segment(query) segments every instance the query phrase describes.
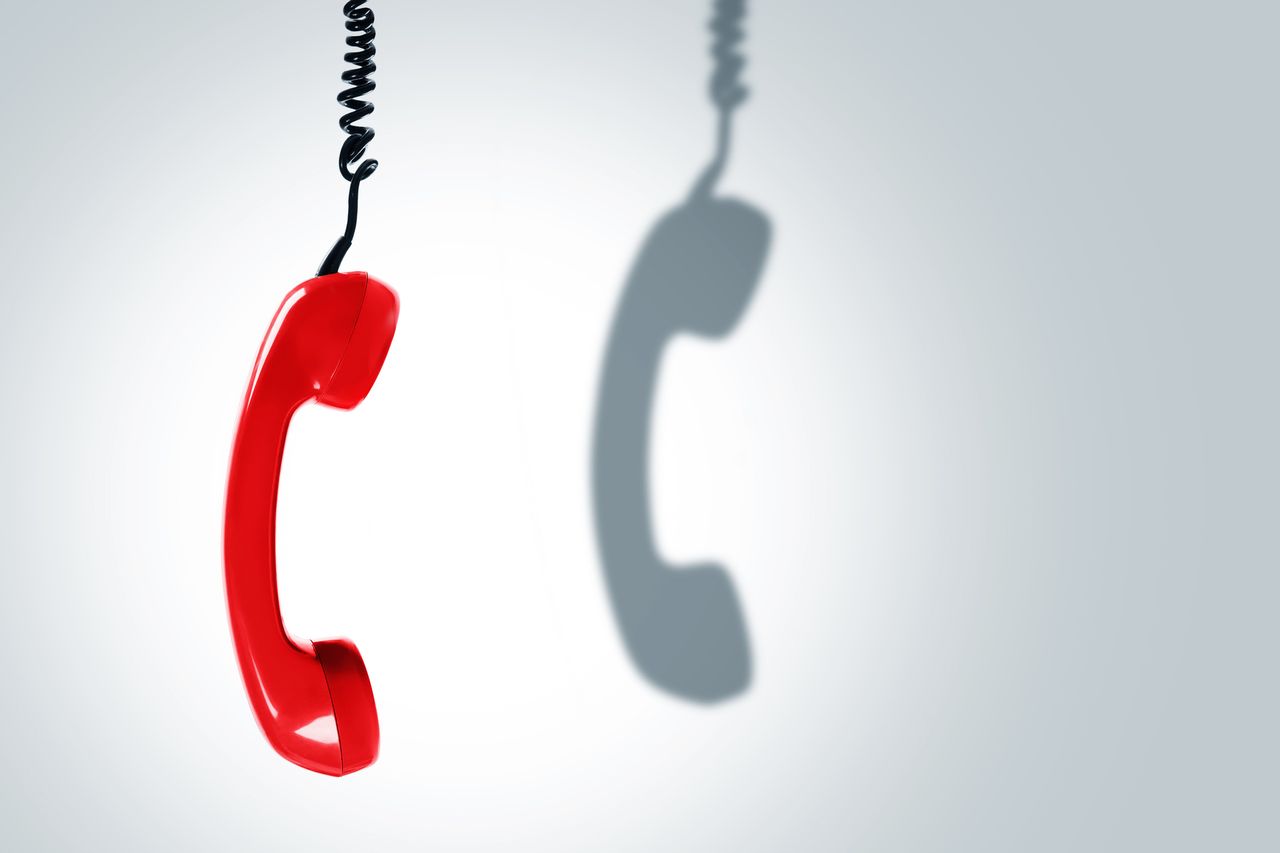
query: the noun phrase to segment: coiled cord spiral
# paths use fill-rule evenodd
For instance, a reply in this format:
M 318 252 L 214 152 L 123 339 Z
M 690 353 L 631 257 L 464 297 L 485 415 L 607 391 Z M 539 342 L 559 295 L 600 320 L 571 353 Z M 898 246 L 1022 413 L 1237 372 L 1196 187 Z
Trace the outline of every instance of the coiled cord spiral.
M 372 175 L 380 163 L 372 158 L 361 160 L 375 135 L 374 129 L 357 123 L 374 111 L 374 105 L 362 99 L 377 87 L 369 76 L 377 69 L 373 59 L 376 53 L 373 41 L 376 35 L 373 11 L 366 7 L 367 0 L 349 0 L 344 5 L 345 27 L 351 34 L 345 40 L 347 45 L 355 50 L 344 54 L 344 61 L 356 66 L 343 72 L 341 78 L 348 87 L 340 92 L 336 100 L 349 110 L 339 118 L 339 126 L 348 135 L 341 147 L 338 160 L 340 174 L 350 183 L 346 228 L 321 265 L 317 275 L 324 275 L 336 272 L 354 237 L 358 213 L 359 184 Z
M 749 92 L 740 80 L 746 61 L 740 50 L 744 37 L 744 20 L 747 12 L 745 0 L 713 0 L 713 12 L 709 27 L 713 37 L 711 49 L 714 65 L 709 85 L 709 93 L 718 113 L 716 146 L 713 158 L 693 186 L 689 197 L 694 200 L 709 198 L 726 166 L 729 153 L 732 114 L 747 98 Z
M 746 60 L 738 50 L 744 38 L 743 22 L 746 12 L 744 0 L 716 0 L 709 28 L 714 36 L 711 53 L 715 61 L 714 69 L 710 84 L 711 100 L 723 111 L 729 111 L 740 105 L 747 98 L 747 90 L 739 81 Z

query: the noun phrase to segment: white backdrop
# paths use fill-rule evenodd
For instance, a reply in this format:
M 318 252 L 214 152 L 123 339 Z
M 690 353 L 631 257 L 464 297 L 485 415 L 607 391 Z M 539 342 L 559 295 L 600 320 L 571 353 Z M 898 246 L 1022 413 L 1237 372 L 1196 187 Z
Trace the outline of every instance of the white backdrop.
M 684 196 L 711 151 L 707 2 L 377 2 L 376 176 L 366 185 L 351 269 L 368 269 L 400 290 L 402 321 L 381 379 L 357 411 L 303 410 L 289 435 L 278 524 L 285 622 L 301 637 L 350 636 L 360 645 L 374 683 L 384 736 L 377 764 L 343 780 L 307 773 L 277 758 L 256 729 L 235 667 L 221 582 L 222 499 L 235 419 L 259 340 L 285 291 L 312 273 L 341 227 L 345 186 L 336 175 L 340 2 L 8 3 L 3 260 L 6 334 L 0 339 L 4 774 L 0 775 L 0 848 L 23 850 L 1074 851 L 1276 850 L 1277 737 L 1277 394 L 1278 13 L 1271 2 L 752 2 L 745 45 L 748 87 L 723 188 L 766 213 L 774 234 L 761 285 L 739 326 L 725 339 L 677 338 L 658 377 L 651 473 L 658 544 L 667 560 L 724 564 L 744 605 L 755 665 L 749 689 L 722 704 L 693 704 L 654 689 L 630 663 L 610 610 L 593 534 L 589 452 L 601 362 L 618 297 L 645 233 Z

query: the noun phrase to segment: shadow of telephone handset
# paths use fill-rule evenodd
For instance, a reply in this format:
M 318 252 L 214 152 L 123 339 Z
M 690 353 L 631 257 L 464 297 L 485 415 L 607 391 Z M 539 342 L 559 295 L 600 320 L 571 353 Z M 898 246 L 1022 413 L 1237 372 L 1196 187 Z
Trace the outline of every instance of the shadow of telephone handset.
M 742 0 L 718 0 L 711 28 L 718 36 L 712 51 L 717 61 L 710 91 L 720 110 L 716 153 L 684 203 L 660 218 L 642 246 L 627 281 L 614 320 L 604 360 L 594 434 L 592 473 L 596 533 L 610 599 L 625 645 L 636 667 L 656 686 L 692 701 L 713 702 L 738 694 L 749 685 L 752 670 L 749 636 L 737 594 L 726 570 L 715 564 L 675 567 L 660 557 L 653 532 L 648 475 L 653 402 L 662 353 L 670 339 L 683 332 L 711 338 L 727 335 L 739 321 L 759 283 L 770 240 L 770 225 L 764 213 L 744 202 L 712 195 L 728 156 L 731 112 L 747 94 L 736 79 L 743 62 L 733 49 L 741 37 Z
M 232 634 L 242 676 L 257 722 L 278 754 L 309 770 L 341 777 L 375 761 L 379 746 L 379 725 L 373 693 L 363 660 L 352 641 L 341 639 L 309 641 L 292 637 L 284 628 L 279 607 L 276 579 L 275 525 L 282 457 L 290 419 L 301 405 L 311 400 L 340 409 L 353 409 L 371 390 L 392 342 L 398 316 L 398 297 L 390 287 L 364 272 L 337 272 L 355 234 L 360 183 L 377 169 L 377 160 L 362 158 L 374 132 L 355 123 L 374 108 L 360 98 L 373 89 L 373 13 L 357 0 L 345 4 L 350 51 L 344 58 L 357 67 L 342 74 L 348 86 L 338 97 L 350 110 L 338 122 L 347 135 L 338 162 L 343 177 L 350 182 L 346 228 L 323 262 L 317 275 L 288 292 L 261 345 L 244 400 L 230 462 L 224 529 L 225 581 Z M 334 518 L 315 518 L 317 525 L 333 525 Z

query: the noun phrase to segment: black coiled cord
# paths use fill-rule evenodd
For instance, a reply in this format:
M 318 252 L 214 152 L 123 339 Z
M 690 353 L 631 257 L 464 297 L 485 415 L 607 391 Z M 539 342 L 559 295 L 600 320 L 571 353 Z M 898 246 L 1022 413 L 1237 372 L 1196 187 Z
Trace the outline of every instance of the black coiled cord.
M 342 177 L 350 183 L 346 228 L 321 265 L 317 275 L 324 275 L 336 272 L 353 240 L 358 214 L 358 197 L 360 183 L 372 175 L 379 165 L 376 159 L 361 160 L 375 135 L 374 129 L 356 123 L 375 111 L 373 104 L 361 99 L 377 87 L 369 76 L 377 69 L 373 59 L 376 53 L 373 41 L 376 35 L 373 10 L 365 8 L 367 0 L 349 0 L 344 5 L 345 27 L 351 34 L 345 40 L 347 45 L 355 50 L 344 54 L 344 60 L 356 67 L 342 72 L 341 78 L 349 87 L 339 93 L 337 101 L 349 110 L 339 120 L 339 126 L 348 135 L 340 150 L 338 164 Z

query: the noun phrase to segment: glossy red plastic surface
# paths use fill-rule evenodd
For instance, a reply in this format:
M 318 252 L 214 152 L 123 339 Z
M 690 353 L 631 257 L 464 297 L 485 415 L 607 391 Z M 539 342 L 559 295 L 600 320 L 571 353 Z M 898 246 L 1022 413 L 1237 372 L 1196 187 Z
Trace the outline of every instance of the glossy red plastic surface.
M 372 388 L 390 345 L 398 316 L 398 297 L 389 287 L 363 272 L 331 274 L 306 281 L 287 294 L 264 340 L 247 391 L 232 454 L 227 494 L 224 546 L 226 585 L 233 637 L 250 703 L 268 740 L 283 757 L 307 769 L 336 776 L 351 773 L 376 760 L 380 732 L 373 695 L 364 664 L 354 644 L 344 639 L 309 641 L 292 638 L 281 623 L 276 584 L 275 517 L 283 451 L 290 419 L 299 406 L 311 400 L 347 410 L 357 405 Z M 332 524 L 332 519 L 316 519 L 316 525 Z

